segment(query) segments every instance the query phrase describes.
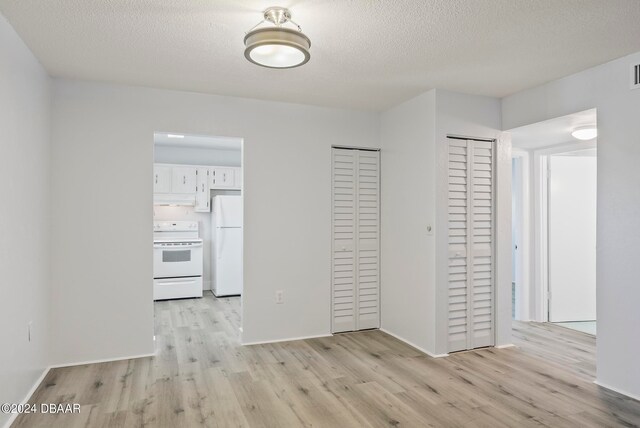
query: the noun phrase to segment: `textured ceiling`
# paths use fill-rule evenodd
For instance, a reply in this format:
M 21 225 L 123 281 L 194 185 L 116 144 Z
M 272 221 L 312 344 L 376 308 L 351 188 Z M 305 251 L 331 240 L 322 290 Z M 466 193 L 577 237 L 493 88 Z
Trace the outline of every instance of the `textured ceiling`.
M 276 1 L 244 0 L 0 0 L 0 9 L 52 76 L 85 79 L 265 99 L 372 110 L 382 110 L 434 87 L 469 93 L 501 97 L 640 50 L 640 0 L 288 0 Z M 287 70 L 263 69 L 247 62 L 243 55 L 243 34 L 260 20 L 262 10 L 273 4 L 288 7 L 311 41 L 311 61 L 302 68 Z
M 513 147 L 528 150 L 535 150 L 565 143 L 579 143 L 582 141 L 572 137 L 571 133 L 575 128 L 585 126 L 597 126 L 597 114 L 596 109 L 591 109 L 585 111 L 563 116 L 509 130 Z

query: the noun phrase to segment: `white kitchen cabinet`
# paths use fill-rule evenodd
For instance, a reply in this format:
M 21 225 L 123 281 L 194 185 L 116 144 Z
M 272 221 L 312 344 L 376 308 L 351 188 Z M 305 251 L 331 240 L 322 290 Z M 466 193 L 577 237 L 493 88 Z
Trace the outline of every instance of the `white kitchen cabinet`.
M 156 200 L 173 200 L 170 195 L 191 196 L 196 198 L 196 212 L 211 212 L 210 189 L 240 190 L 242 183 L 242 169 L 238 167 L 226 167 L 195 165 L 154 164 L 154 194 L 156 194 Z
M 242 169 L 238 167 L 236 168 L 234 168 L 235 174 L 234 172 L 235 182 L 235 188 L 240 189 L 242 188 Z
M 197 186 L 195 212 L 211 212 L 210 203 L 210 168 L 202 167 L 197 167 L 196 170 L 196 182 Z
M 154 165 L 154 193 L 170 193 L 172 184 L 172 169 L 170 166 L 166 166 Z
M 212 167 L 212 175 L 210 180 L 212 189 L 231 189 L 236 188 L 235 181 L 235 168 L 231 167 Z
M 188 194 L 192 194 L 196 193 L 196 168 L 189 166 L 174 166 L 172 169 L 172 180 L 171 193 Z

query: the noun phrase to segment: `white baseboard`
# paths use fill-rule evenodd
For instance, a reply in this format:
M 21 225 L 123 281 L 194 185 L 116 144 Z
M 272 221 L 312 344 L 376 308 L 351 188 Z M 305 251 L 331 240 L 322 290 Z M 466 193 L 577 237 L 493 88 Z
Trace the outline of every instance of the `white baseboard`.
M 635 400 L 640 401 L 640 396 L 633 394 L 627 392 L 600 382 L 598 380 L 594 380 L 594 383 L 599 386 L 615 392 L 622 395 L 626 396 Z
M 331 337 L 333 334 L 320 334 L 322 335 L 317 335 L 298 337 L 280 339 L 263 341 L 246 342 L 242 342 L 242 345 L 245 346 L 276 343 L 295 341 L 302 340 L 319 338 L 326 337 Z
M 382 328 L 379 330 L 401 341 L 427 355 L 433 358 L 441 358 L 449 356 L 449 354 L 435 354 L 409 341 L 396 334 L 391 332 L 386 329 Z
M 20 404 L 24 404 L 28 403 L 34 393 L 49 372 L 52 367 L 46 367 L 41 374 L 29 390 Z M 14 421 L 18 417 L 19 413 L 12 413 L 9 418 L 4 425 L 4 428 L 9 428 Z
M 504 345 L 498 345 L 494 347 L 497 349 L 503 349 L 507 348 L 516 347 L 516 345 L 512 344 L 506 344 Z
M 133 359 L 152 357 L 156 355 L 156 351 L 152 353 L 129 356 L 111 358 L 94 360 L 78 362 L 66 363 L 53 365 L 49 366 L 49 369 L 68 367 L 84 365 L 119 361 Z

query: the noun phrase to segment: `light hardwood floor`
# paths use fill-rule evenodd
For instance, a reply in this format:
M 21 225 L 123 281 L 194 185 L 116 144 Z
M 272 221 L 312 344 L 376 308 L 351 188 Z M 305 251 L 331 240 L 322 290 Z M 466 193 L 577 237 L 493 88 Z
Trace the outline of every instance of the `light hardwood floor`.
M 242 347 L 238 343 L 239 298 L 216 299 L 210 294 L 203 299 L 156 302 L 156 326 L 159 351 L 157 357 L 55 369 L 51 371 L 32 397 L 33 403 L 78 402 L 83 406 L 80 415 L 22 415 L 14 422 L 14 427 L 301 427 L 463 427 L 631 427 L 640 425 L 640 403 L 596 386 L 593 382 L 595 370 L 595 340 L 593 336 L 547 324 L 516 323 L 513 330 L 517 348 L 479 350 L 454 354 L 447 358 L 433 359 L 380 331 L 370 331 L 302 341 Z

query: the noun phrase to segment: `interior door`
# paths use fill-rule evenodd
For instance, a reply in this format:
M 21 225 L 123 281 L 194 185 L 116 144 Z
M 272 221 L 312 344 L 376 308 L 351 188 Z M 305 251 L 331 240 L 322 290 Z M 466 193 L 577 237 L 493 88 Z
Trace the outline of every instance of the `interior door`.
M 357 222 L 357 246 L 356 250 L 357 258 L 356 262 L 357 266 L 356 288 L 357 296 L 357 317 L 356 330 L 379 328 L 380 324 L 379 277 L 379 188 L 379 152 L 360 150 L 357 154 L 356 218 Z
M 338 149 L 333 148 L 332 153 L 333 158 L 332 179 L 332 332 L 352 331 L 356 329 L 355 285 L 356 277 L 355 267 L 356 263 L 355 251 L 356 247 L 355 237 L 356 231 L 356 208 L 355 204 L 356 192 L 356 172 L 357 154 L 354 150 Z
M 448 256 L 449 262 L 448 285 L 448 350 L 451 352 L 493 345 L 494 341 L 493 304 L 494 300 L 493 237 L 493 183 L 494 177 L 493 164 L 493 143 L 488 141 L 449 139 L 448 174 Z
M 572 156 L 552 155 L 549 160 L 549 202 L 548 206 L 549 244 L 549 322 L 596 320 L 596 240 L 597 158 L 593 156 Z
M 332 332 L 352 331 L 380 327 L 379 280 L 379 151 L 333 148 L 332 154 Z
M 469 259 L 472 265 L 471 290 L 469 294 L 473 303 L 471 326 L 472 328 L 468 344 L 469 349 L 494 345 L 494 203 L 494 180 L 493 143 L 486 141 L 472 141 L 472 181 L 471 222 L 472 252 Z

